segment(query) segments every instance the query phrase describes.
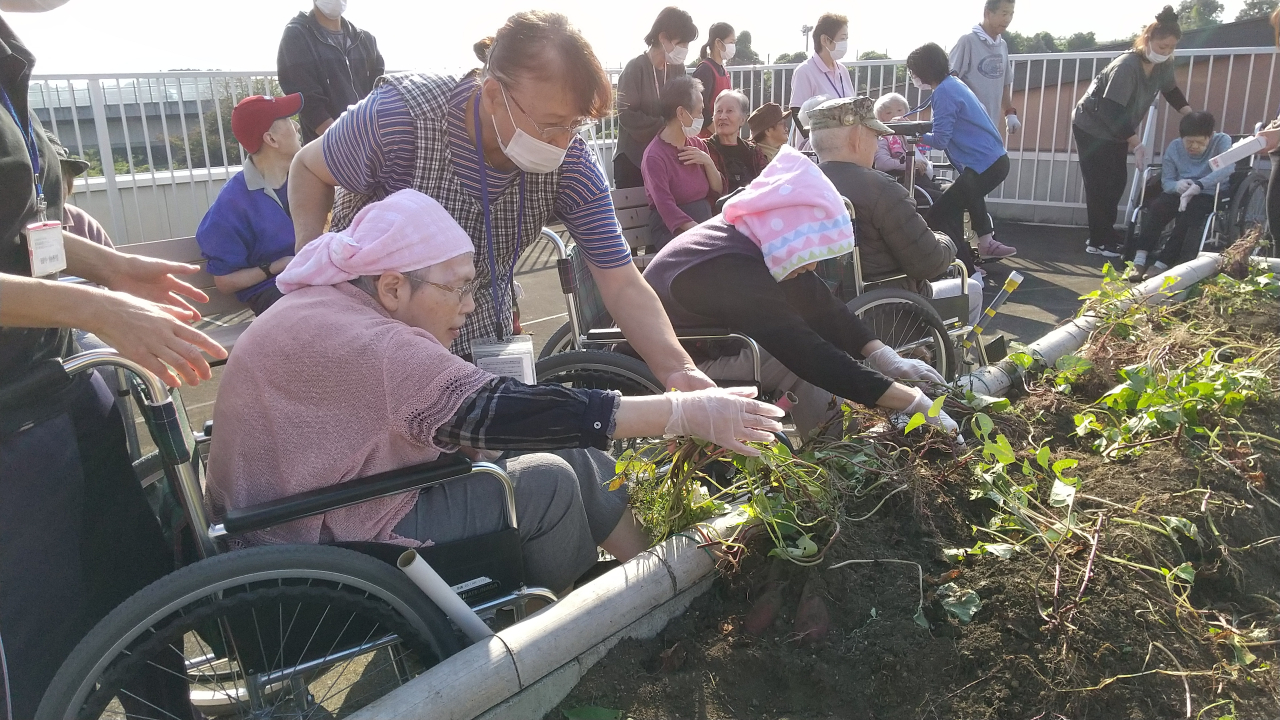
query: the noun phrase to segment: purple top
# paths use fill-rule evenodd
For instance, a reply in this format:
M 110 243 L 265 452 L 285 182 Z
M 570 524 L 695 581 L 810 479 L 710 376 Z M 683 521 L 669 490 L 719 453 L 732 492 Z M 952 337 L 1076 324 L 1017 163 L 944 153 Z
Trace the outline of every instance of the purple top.
M 650 205 L 658 212 L 669 230 L 674 233 L 679 225 L 695 221 L 678 206 L 707 198 L 710 188 L 703 166 L 696 164 L 686 165 L 681 162 L 678 155 L 681 150 L 666 142 L 659 133 L 648 145 L 643 156 L 641 167 L 644 184 Z M 686 138 L 685 146 L 692 146 L 707 153 L 707 146 L 701 138 Z
M 326 164 L 339 184 L 350 191 L 367 194 L 378 184 L 390 192 L 412 186 L 414 166 L 418 160 L 413 117 L 403 96 L 392 84 L 382 84 L 358 104 L 348 109 L 320 138 Z M 607 181 L 582 140 L 576 137 L 567 150 L 555 204 L 556 212 L 589 261 L 599 268 L 613 268 L 631 263 L 631 252 L 618 224 Z M 467 135 L 464 111 L 468 100 L 476 94 L 478 83 L 473 80 L 460 82 L 451 95 L 448 128 L 453 171 L 465 191 L 480 201 L 479 169 L 473 143 Z M 487 167 L 491 181 L 501 188 L 516 178 L 518 171 L 503 172 Z

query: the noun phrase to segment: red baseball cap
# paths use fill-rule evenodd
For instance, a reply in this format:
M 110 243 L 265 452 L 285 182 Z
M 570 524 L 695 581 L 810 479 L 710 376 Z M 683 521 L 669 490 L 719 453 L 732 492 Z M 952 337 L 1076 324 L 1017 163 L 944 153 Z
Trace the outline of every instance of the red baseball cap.
M 293 116 L 298 113 L 303 106 L 303 97 L 300 92 L 280 97 L 252 96 L 244 98 L 233 109 L 231 120 L 232 132 L 239 143 L 251 154 L 258 152 L 262 144 L 262 136 L 276 120 Z

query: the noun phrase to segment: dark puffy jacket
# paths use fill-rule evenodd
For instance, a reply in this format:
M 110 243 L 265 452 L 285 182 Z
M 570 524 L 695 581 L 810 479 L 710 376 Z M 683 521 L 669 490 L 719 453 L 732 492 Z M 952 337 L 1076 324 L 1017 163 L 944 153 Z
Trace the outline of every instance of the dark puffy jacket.
M 304 106 L 300 114 L 304 142 L 309 142 L 319 136 L 315 129 L 328 120 L 336 119 L 349 107 L 370 94 L 376 79 L 384 73 L 385 65 L 373 35 L 357 28 L 344 18 L 340 21 L 343 29 L 352 42 L 346 51 L 333 43 L 327 32 L 309 12 L 300 12 L 285 28 L 278 52 L 277 64 L 280 87 L 288 95 L 299 91 L 304 97 Z
M 855 210 L 856 243 L 864 281 L 905 274 L 908 279 L 887 283 L 930 298 L 933 294 L 927 280 L 941 276 L 955 258 L 955 245 L 944 233 L 936 233 L 927 226 L 905 188 L 884 173 L 849 162 L 823 162 L 819 166 L 842 195 L 850 200 Z

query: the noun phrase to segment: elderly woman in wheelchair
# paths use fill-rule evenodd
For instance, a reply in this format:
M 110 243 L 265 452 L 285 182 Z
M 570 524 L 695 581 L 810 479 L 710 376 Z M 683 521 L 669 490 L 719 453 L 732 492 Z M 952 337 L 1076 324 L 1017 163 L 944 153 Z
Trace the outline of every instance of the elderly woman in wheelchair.
M 430 460 L 459 449 L 471 456 L 494 451 L 570 450 L 508 456 L 504 466 L 514 481 L 525 572 L 530 583 L 558 590 L 568 587 L 596 562 L 598 545 L 624 561 L 648 547 L 648 539 L 627 507 L 626 487 L 609 488 L 615 463 L 602 451 L 614 437 L 693 435 L 743 453 L 755 453 L 745 442 L 771 440 L 783 411 L 752 399 L 754 389 L 719 389 L 627 399 L 614 392 L 522 383 L 489 374 L 447 350 L 474 306 L 473 242 L 434 200 L 413 190 L 403 190 L 362 210 L 348 231 L 327 234 L 304 248 L 277 281 L 285 297 L 246 330 L 225 370 L 216 406 L 206 502 L 215 520 L 231 510 Z M 490 532 L 503 525 L 502 487 L 480 478 L 374 500 L 231 538 L 234 545 L 373 541 L 411 546 L 447 542 Z
M 909 413 L 928 411 L 931 401 L 921 389 L 894 381 L 944 384 L 942 376 L 924 361 L 903 358 L 882 342 L 812 271 L 818 262 L 854 251 L 852 220 L 834 186 L 814 164 L 797 151 L 784 147 L 756 180 L 724 204 L 723 214 L 686 232 L 659 251 L 644 273 L 661 299 L 675 329 L 723 326 L 752 338 L 760 347 L 760 384 L 771 394 L 790 392 L 798 398 L 791 411 L 800 435 L 807 437 L 839 412 L 837 398 Z M 699 367 L 714 379 L 749 377 L 754 367 L 750 350 L 716 356 L 717 348 L 709 348 Z M 957 425 L 943 413 L 928 420 L 953 432 Z

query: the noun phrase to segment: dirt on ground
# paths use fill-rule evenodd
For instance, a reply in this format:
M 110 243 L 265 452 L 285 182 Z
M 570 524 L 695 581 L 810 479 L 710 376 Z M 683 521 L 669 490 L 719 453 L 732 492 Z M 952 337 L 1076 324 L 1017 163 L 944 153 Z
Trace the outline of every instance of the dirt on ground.
M 1159 353 L 1171 365 L 1193 359 L 1206 337 L 1237 352 L 1275 342 L 1280 325 L 1280 304 L 1221 309 L 1204 298 L 1165 320 L 1159 331 L 1131 344 L 1114 337 L 1091 343 L 1087 356 L 1094 365 L 1066 394 L 1034 383 L 999 427 L 1019 450 L 1048 440 L 1052 461 L 1075 459 L 1077 529 L 1050 547 L 1009 531 L 1020 548 L 947 560 L 943 551 L 996 540 L 983 532 L 999 508 L 975 488 L 974 473 L 954 470 L 952 457 L 921 464 L 905 490 L 885 499 L 883 491 L 851 501 L 839 535 L 818 567 L 807 568 L 766 556 L 764 541 L 653 640 L 621 642 L 547 718 L 606 717 L 605 708 L 633 720 L 763 718 L 798 720 L 834 718 L 954 718 L 1002 720 L 1052 718 L 1267 720 L 1280 718 L 1276 649 L 1280 637 L 1280 440 L 1280 400 L 1271 392 L 1248 406 L 1233 429 L 1260 435 L 1246 445 L 1224 437 L 1220 453 L 1197 453 L 1185 439 L 1153 443 L 1135 457 L 1103 459 L 1086 439 L 1074 437 L 1077 414 L 1117 383 L 1117 369 Z M 817 641 L 802 633 L 812 614 L 795 621 L 805 589 L 823 599 L 831 626 Z M 958 590 L 980 606 L 966 624 L 943 604 Z M 1055 487 L 1041 475 L 1025 491 L 1044 500 Z M 776 618 L 758 631 L 763 606 L 778 607 Z M 848 560 L 892 560 L 909 562 L 862 562 L 835 567 Z

